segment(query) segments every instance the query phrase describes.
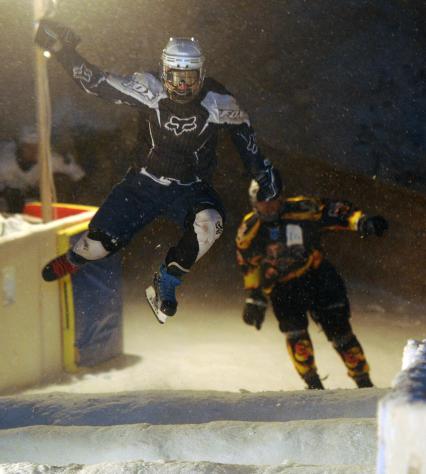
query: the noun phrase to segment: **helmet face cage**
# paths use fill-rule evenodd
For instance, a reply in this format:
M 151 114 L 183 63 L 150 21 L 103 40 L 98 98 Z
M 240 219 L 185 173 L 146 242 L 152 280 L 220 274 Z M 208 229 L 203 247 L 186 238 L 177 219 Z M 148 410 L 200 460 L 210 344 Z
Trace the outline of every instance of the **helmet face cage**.
M 198 41 L 193 38 L 171 38 L 163 51 L 160 64 L 161 68 L 160 74 L 165 88 L 170 98 L 176 102 L 181 103 L 187 103 L 194 99 L 200 92 L 205 75 L 204 60 Z

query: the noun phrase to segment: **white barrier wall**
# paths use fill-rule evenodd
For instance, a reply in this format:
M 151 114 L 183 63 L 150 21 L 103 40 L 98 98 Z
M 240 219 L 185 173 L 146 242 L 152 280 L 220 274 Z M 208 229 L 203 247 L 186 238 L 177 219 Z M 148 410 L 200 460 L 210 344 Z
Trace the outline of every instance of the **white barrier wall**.
M 426 474 L 426 338 L 422 341 L 409 340 L 404 350 L 402 369 L 393 382 L 393 391 L 379 402 L 379 411 L 378 416 L 379 430 L 377 470 L 377 474 Z
M 48 224 L 34 224 L 30 230 L 14 233 L 0 238 L 0 393 L 10 392 L 18 388 L 38 383 L 59 374 L 62 369 L 61 318 L 58 285 L 54 283 L 47 283 L 42 280 L 40 273 L 42 266 L 57 254 L 56 245 L 56 234 L 58 230 L 88 219 L 92 216 L 94 212 L 86 212 L 74 216 L 54 221 Z

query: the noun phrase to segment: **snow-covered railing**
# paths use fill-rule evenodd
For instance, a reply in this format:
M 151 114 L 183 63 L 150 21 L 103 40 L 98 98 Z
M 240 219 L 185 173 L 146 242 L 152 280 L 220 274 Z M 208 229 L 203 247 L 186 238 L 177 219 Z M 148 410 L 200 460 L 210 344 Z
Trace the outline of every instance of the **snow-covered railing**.
M 411 339 L 405 345 L 401 371 L 392 382 L 393 390 L 379 402 L 378 420 L 379 430 L 377 470 L 377 474 L 399 474 L 403 473 L 418 474 L 426 474 L 426 338 L 422 341 Z
M 44 283 L 40 275 L 41 267 L 57 254 L 57 231 L 88 220 L 95 214 L 92 210 L 43 224 L 35 224 L 25 228 L 21 227 L 14 232 L 0 237 L 0 319 L 1 323 L 0 340 L 0 393 L 10 392 L 23 387 L 39 383 L 44 380 L 59 375 L 62 371 L 62 361 L 60 296 L 57 285 Z

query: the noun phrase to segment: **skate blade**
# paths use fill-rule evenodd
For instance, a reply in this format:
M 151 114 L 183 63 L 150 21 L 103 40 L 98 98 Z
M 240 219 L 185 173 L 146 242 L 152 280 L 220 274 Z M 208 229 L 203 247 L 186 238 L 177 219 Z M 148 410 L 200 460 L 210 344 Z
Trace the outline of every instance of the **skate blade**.
M 145 291 L 146 298 L 156 318 L 160 324 L 164 324 L 168 318 L 169 317 L 159 310 L 157 305 L 156 298 L 155 290 L 153 286 L 149 286 Z

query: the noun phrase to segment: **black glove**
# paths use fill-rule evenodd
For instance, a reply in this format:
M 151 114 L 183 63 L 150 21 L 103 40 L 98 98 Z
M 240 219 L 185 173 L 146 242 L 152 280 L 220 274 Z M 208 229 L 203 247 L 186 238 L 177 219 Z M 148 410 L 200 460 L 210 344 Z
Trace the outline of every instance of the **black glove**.
M 257 201 L 267 201 L 275 199 L 279 197 L 282 191 L 282 183 L 280 175 L 278 170 L 274 169 L 271 163 L 267 160 L 265 160 L 265 169 L 255 177 L 255 179 L 259 185 L 259 189 L 257 193 Z
M 43 49 L 53 53 L 57 53 L 65 46 L 75 49 L 81 40 L 72 30 L 50 19 L 40 19 L 34 42 Z
M 384 232 L 388 229 L 388 223 L 386 219 L 379 215 L 377 216 L 369 217 L 365 216 L 361 218 L 358 224 L 358 230 L 362 237 L 366 237 L 370 235 L 383 236 Z
M 267 306 L 267 302 L 260 290 L 253 290 L 248 298 L 246 298 L 243 313 L 243 319 L 246 324 L 251 325 L 256 327 L 256 329 L 260 330 L 265 317 L 265 313 Z

